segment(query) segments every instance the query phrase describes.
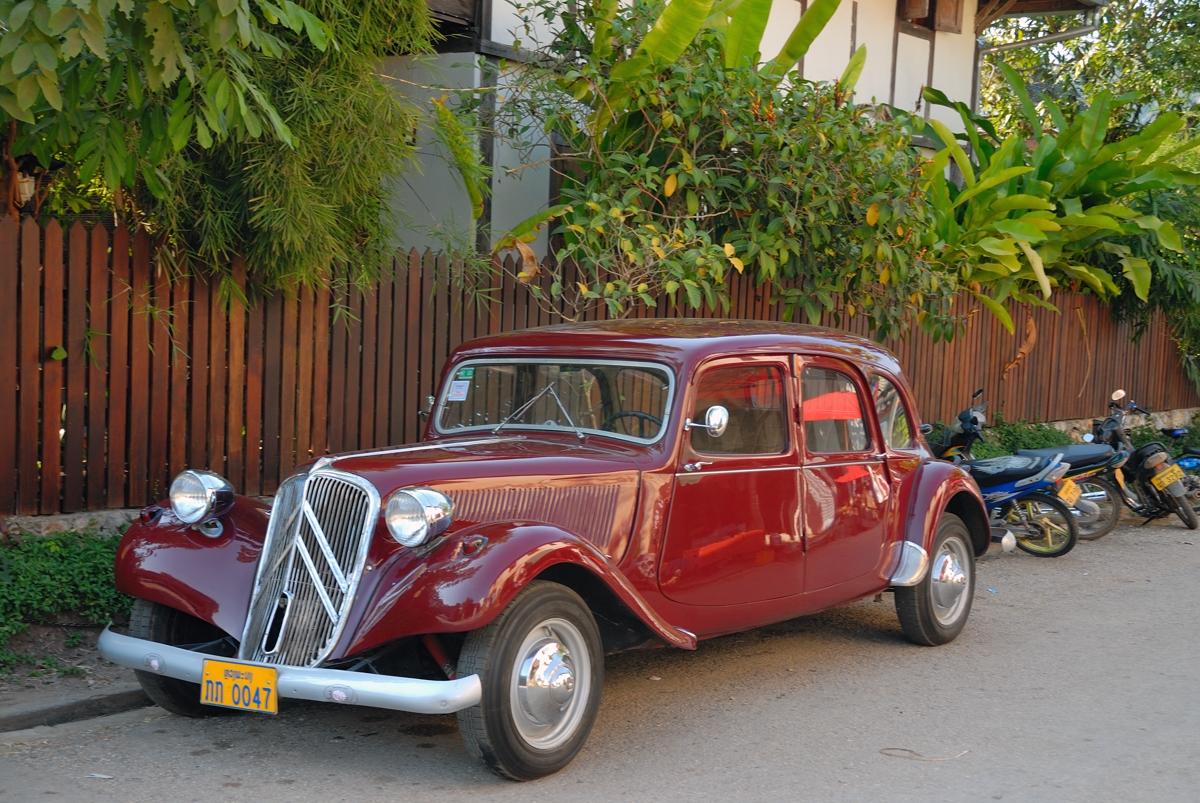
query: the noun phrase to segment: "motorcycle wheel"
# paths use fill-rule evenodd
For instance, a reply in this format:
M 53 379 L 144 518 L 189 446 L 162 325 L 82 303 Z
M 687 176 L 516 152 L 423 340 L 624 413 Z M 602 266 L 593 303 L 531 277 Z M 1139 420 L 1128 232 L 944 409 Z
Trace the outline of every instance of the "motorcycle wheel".
M 1018 548 L 1037 557 L 1059 557 L 1073 550 L 1078 538 L 1078 529 L 1074 515 L 1063 501 L 1038 492 L 1016 500 L 1005 524 L 1016 536 Z
M 1176 513 L 1182 522 L 1191 530 L 1196 530 L 1200 525 L 1200 520 L 1192 506 L 1190 500 L 1186 498 L 1178 498 L 1166 492 L 1162 495 L 1166 498 L 1168 504 Z
M 1096 540 L 1110 533 L 1117 525 L 1120 515 L 1121 503 L 1119 490 L 1106 480 L 1097 477 L 1077 482 L 1084 497 L 1096 504 L 1100 509 L 1099 517 L 1089 524 L 1077 523 L 1079 540 Z

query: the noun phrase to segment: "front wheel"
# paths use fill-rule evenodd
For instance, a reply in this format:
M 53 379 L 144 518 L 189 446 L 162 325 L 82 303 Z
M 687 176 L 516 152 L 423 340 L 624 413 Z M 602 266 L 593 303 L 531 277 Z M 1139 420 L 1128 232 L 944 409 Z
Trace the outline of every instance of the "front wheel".
M 514 780 L 530 780 L 549 775 L 565 767 L 581 749 L 597 717 L 603 681 L 603 653 L 598 628 L 585 602 L 573 590 L 555 583 L 536 580 L 523 589 L 492 623 L 467 635 L 458 663 L 459 676 L 478 674 L 482 683 L 482 702 L 458 713 L 459 726 L 468 751 L 496 774 Z
M 1119 521 L 1121 507 L 1120 492 L 1106 479 L 1096 477 L 1077 481 L 1083 497 L 1097 505 L 1100 512 L 1094 521 L 1086 523 L 1077 520 L 1078 536 L 1081 540 L 1098 540 L 1112 531 Z
M 1040 493 L 1032 493 L 1015 501 L 1005 524 L 1016 536 L 1018 547 L 1027 553 L 1040 557 L 1060 557 L 1071 551 L 1076 543 L 1079 535 L 1074 515 L 1066 504 L 1056 497 Z
M 181 646 L 204 643 L 219 639 L 226 635 L 214 626 L 195 617 L 164 605 L 136 598 L 131 612 L 128 632 L 130 636 L 170 646 Z M 231 709 L 201 704 L 201 685 L 147 671 L 135 670 L 135 675 L 143 689 L 153 702 L 168 712 L 181 716 L 194 717 L 232 714 Z
M 1162 493 L 1167 500 L 1169 506 L 1173 508 L 1180 519 L 1190 530 L 1196 530 L 1200 525 L 1196 512 L 1192 506 L 1190 500 L 1186 496 L 1182 498 L 1176 497 L 1168 492 Z
M 898 615 L 903 632 L 910 641 L 925 646 L 935 646 L 947 643 L 956 638 L 964 627 L 970 611 L 975 584 L 975 561 L 969 532 L 961 519 L 947 511 L 942 517 L 934 542 L 931 563 L 923 579 L 915 586 L 896 587 L 894 596 Z

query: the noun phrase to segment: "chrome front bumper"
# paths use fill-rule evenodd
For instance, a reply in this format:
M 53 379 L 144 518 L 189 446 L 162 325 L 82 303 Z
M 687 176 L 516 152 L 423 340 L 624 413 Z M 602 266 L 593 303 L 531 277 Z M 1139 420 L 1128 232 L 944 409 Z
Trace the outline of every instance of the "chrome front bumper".
M 481 683 L 477 674 L 453 680 L 438 681 L 376 675 L 340 670 L 275 665 L 278 672 L 277 692 L 280 697 L 372 707 L 426 714 L 448 714 L 479 704 L 481 698 Z M 230 660 L 118 634 L 106 628 L 100 636 L 98 644 L 100 656 L 113 663 L 194 683 L 201 683 L 204 659 Z

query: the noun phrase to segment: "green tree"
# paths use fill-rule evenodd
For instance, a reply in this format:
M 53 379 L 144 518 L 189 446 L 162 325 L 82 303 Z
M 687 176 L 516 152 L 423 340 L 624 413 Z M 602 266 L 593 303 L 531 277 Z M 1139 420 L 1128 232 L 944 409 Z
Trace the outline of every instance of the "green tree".
M 833 309 L 864 316 L 880 338 L 899 334 L 913 318 L 937 336 L 952 337 L 955 325 L 949 301 L 957 286 L 933 258 L 929 209 L 918 191 L 919 159 L 903 127 L 849 101 L 866 52 L 860 51 L 840 83 L 819 85 L 798 79 L 792 71 L 839 4 L 838 0 L 813 0 L 776 60 L 760 65 L 760 46 L 772 0 L 639 2 L 625 4 L 604 0 L 582 6 L 546 0 L 531 5 L 528 30 L 538 21 L 552 29 L 551 41 L 534 44 L 540 57 L 514 75 L 504 88 L 495 130 L 521 148 L 549 135 L 564 162 L 562 205 L 520 227 L 504 244 L 513 244 L 550 216 L 557 218 L 558 259 L 576 262 L 583 274 L 576 283 L 556 272 L 543 287 L 533 280 L 539 268 L 527 259 L 520 276 L 548 306 L 571 317 L 599 303 L 618 316 L 638 302 L 654 306 L 660 293 L 696 306 L 722 304 L 726 279 L 732 271 L 748 271 L 793 314 L 801 313 L 814 322 Z
M 1113 136 L 1128 136 L 1162 112 L 1180 112 L 1194 123 L 1200 95 L 1200 0 L 1115 0 L 1098 10 L 1098 33 L 1058 43 L 1046 44 L 991 55 L 985 58 L 981 86 L 982 105 L 1000 130 L 1027 128 L 1018 99 L 1010 91 L 998 65 L 1005 62 L 1023 77 L 1036 104 L 1051 98 L 1069 118 L 1083 112 L 1097 92 L 1104 89 L 1123 101 L 1110 129 Z M 983 33 L 988 44 L 1003 44 L 1062 32 L 1081 25 L 1078 15 L 998 20 Z
M 0 15 L 9 29 L 0 42 L 0 128 L 3 132 L 9 209 L 14 214 L 17 159 L 30 154 L 44 170 L 56 159 L 66 163 L 56 183 L 67 200 L 77 199 L 76 187 L 96 188 L 126 221 L 147 228 L 156 236 L 162 263 L 226 271 L 232 255 L 246 255 L 253 280 L 269 288 L 326 277 L 334 263 L 346 263 L 357 275 L 376 269 L 391 230 L 383 189 L 383 177 L 405 169 L 414 150 L 410 138 L 419 114 L 377 77 L 379 60 L 391 54 L 428 52 L 435 33 L 421 0 L 372 0 L 351 4 L 333 0 L 196 0 L 190 4 L 145 0 L 0 0 Z

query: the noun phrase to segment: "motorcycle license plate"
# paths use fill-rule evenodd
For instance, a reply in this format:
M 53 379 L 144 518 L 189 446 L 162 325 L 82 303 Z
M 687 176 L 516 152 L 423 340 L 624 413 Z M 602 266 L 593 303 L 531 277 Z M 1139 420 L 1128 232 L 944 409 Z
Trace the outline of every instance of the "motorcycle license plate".
M 277 715 L 277 668 L 205 659 L 201 687 L 201 704 Z
M 1151 477 L 1151 482 L 1154 487 L 1161 491 L 1165 490 L 1171 483 L 1184 480 L 1185 475 L 1182 469 L 1177 465 L 1172 465 L 1155 476 Z
M 1064 479 L 1061 484 L 1058 490 L 1058 497 L 1069 506 L 1073 506 L 1077 502 L 1081 495 L 1081 491 L 1078 485 L 1070 479 Z

